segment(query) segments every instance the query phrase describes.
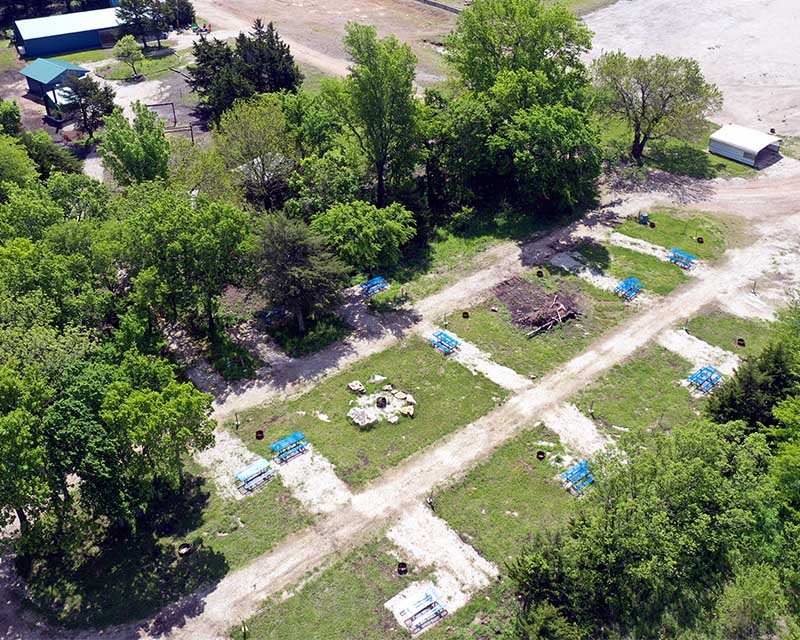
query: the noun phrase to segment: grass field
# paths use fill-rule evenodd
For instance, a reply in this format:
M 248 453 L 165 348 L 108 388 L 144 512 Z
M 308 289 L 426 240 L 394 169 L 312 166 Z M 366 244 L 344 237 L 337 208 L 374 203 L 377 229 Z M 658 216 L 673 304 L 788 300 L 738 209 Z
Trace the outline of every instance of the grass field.
M 259 612 L 247 621 L 247 640 L 406 640 L 410 637 L 383 604 L 413 582 L 428 577 L 432 570 L 426 569 L 403 576 L 396 575 L 397 551 L 385 540 L 366 545 L 339 559 L 322 573 L 312 578 L 288 599 L 275 598 L 268 600 Z M 425 640 L 487 640 L 498 637 L 500 631 L 512 617 L 515 606 L 508 583 L 504 582 L 476 595 L 470 603 L 424 633 Z M 231 640 L 242 640 L 241 625 L 237 625 L 229 631 Z
M 436 497 L 437 514 L 444 519 L 485 557 L 501 566 L 531 540 L 534 532 L 563 526 L 572 512 L 575 500 L 554 479 L 560 469 L 552 462 L 561 451 L 557 437 L 546 429 L 539 427 L 527 431 L 502 446 L 485 462 L 473 470 L 459 483 Z M 548 457 L 540 463 L 535 456 L 538 450 L 544 450 Z M 553 446 L 544 445 L 539 442 L 553 442 Z
M 703 400 L 694 399 L 688 389 L 679 383 L 692 373 L 692 365 L 687 360 L 657 345 L 651 345 L 640 351 L 624 363 L 615 366 L 601 378 L 581 391 L 571 400 L 588 416 L 593 405 L 595 418 L 615 425 L 631 429 L 663 428 L 667 429 L 687 422 L 695 418 Z
M 668 295 L 678 286 L 688 281 L 689 277 L 679 267 L 650 255 L 622 247 L 593 244 L 580 247 L 576 250 L 584 257 L 589 264 L 599 269 L 608 275 L 620 280 L 633 276 L 639 278 L 644 287 L 644 292 L 662 295 Z
M 78 65 L 103 61 L 106 60 L 112 60 L 114 56 L 111 48 L 100 48 L 98 49 L 91 49 L 82 51 L 74 52 L 52 57 L 51 59 L 62 60 Z
M 217 496 L 210 481 L 189 475 L 185 492 L 161 504 L 130 538 L 121 543 L 111 536 L 106 540 L 88 540 L 77 531 L 72 533 L 80 542 L 68 555 L 55 557 L 41 556 L 34 563 L 34 572 L 29 582 L 29 596 L 34 603 L 41 604 L 44 612 L 66 626 L 103 626 L 144 617 L 194 590 L 216 582 L 226 574 L 265 552 L 290 534 L 310 524 L 311 519 L 278 480 L 273 481 L 252 496 L 240 501 L 227 501 Z M 175 548 L 184 541 L 194 544 L 194 553 L 178 560 Z M 198 469 L 192 462 L 189 470 Z
M 473 376 L 468 370 L 437 352 L 420 338 L 412 338 L 398 345 L 363 360 L 344 371 L 322 382 L 312 390 L 291 401 L 251 410 L 243 414 L 243 425 L 239 433 L 249 448 L 259 455 L 270 455 L 269 444 L 296 431 L 303 431 L 311 443 L 336 466 L 337 475 L 353 486 L 359 486 L 446 434 L 467 424 L 488 412 L 506 397 L 504 390 L 481 376 Z M 355 396 L 345 386 L 353 380 L 359 380 L 367 386 L 368 392 L 374 392 L 387 383 L 412 394 L 418 402 L 414 419 L 403 417 L 396 426 L 382 421 L 370 429 L 360 430 L 346 415 Z M 365 383 L 375 374 L 386 376 L 388 381 L 372 385 Z M 264 429 L 267 437 L 262 441 L 256 441 L 253 434 L 256 429 Z M 326 414 L 331 422 L 324 422 L 315 416 L 315 411 Z
M 705 260 L 719 258 L 726 250 L 726 236 L 731 230 L 718 220 L 704 214 L 687 214 L 672 208 L 654 208 L 648 212 L 651 221 L 656 224 L 656 228 L 642 225 L 635 220 L 627 220 L 616 229 L 620 233 L 668 248 L 678 248 Z M 697 241 L 697 237 L 702 237 L 704 241 L 701 245 Z
M 714 345 L 743 356 L 757 356 L 767 345 L 771 337 L 770 323 L 764 320 L 752 319 L 745 319 L 716 310 L 710 310 L 691 319 L 687 325 L 690 333 L 700 339 Z M 739 347 L 736 342 L 738 338 L 745 338 L 746 347 Z
M 8 71 L 12 71 L 22 67 L 22 63 L 19 61 L 16 50 L 10 42 L 6 40 L 0 39 L 0 73 Z
M 580 301 L 583 313 L 581 317 L 530 339 L 526 338 L 526 331 L 511 324 L 509 312 L 496 299 L 492 299 L 470 310 L 470 318 L 463 319 L 459 310 L 448 318 L 448 327 L 460 336 L 488 352 L 496 362 L 509 367 L 523 375 L 540 377 L 579 353 L 600 335 L 623 320 L 626 314 L 624 303 L 614 294 L 602 291 L 573 276 L 553 275 L 547 272 L 544 278 L 535 278 L 536 282 L 552 292 L 560 290 L 573 295 Z M 494 313 L 489 309 L 494 305 L 500 310 Z
M 187 63 L 188 56 L 175 52 L 165 55 L 149 56 L 140 62 L 136 64 L 137 73 L 151 79 L 170 71 L 170 67 L 180 67 Z M 98 74 L 107 79 L 114 80 L 125 80 L 131 77 L 132 73 L 131 67 L 125 63 L 117 62 L 106 67 L 102 67 L 97 70 Z

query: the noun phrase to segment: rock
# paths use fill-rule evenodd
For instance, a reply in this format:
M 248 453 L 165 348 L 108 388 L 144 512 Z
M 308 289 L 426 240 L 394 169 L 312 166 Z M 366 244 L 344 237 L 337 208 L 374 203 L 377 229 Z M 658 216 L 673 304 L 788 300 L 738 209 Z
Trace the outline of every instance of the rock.
M 355 393 L 362 394 L 366 392 L 366 389 L 360 381 L 357 380 L 350 382 L 347 386 L 349 390 Z
M 374 384 L 382 382 L 386 380 L 387 379 L 386 377 L 379 374 L 374 374 L 367 382 L 367 383 L 372 384 Z
M 399 413 L 413 418 L 415 409 L 414 405 L 407 405 L 400 408 Z
M 404 400 L 406 398 L 406 394 L 403 392 L 399 390 L 392 390 L 392 395 L 396 398 L 400 400 Z
M 316 417 L 322 421 L 327 423 L 330 422 L 330 418 L 325 414 L 318 411 L 314 412 L 315 417 Z
M 300 416 L 305 416 L 306 414 L 306 412 L 301 410 L 299 410 L 295 412 L 295 413 Z
M 405 399 L 406 402 L 411 405 L 415 405 L 417 404 L 415 398 L 410 394 L 406 394 Z
M 496 313 L 498 312 L 498 307 L 494 306 L 492 306 L 491 308 L 490 306 L 490 311 Z
M 397 415 L 391 415 L 387 417 L 387 421 L 391 424 L 397 424 L 399 421 L 399 416 Z
M 353 407 L 347 414 L 350 419 L 361 428 L 375 424 L 379 421 L 378 415 L 373 411 L 368 408 L 360 407 Z
M 386 384 L 382 389 L 383 391 L 390 392 L 393 390 L 393 385 L 389 384 Z

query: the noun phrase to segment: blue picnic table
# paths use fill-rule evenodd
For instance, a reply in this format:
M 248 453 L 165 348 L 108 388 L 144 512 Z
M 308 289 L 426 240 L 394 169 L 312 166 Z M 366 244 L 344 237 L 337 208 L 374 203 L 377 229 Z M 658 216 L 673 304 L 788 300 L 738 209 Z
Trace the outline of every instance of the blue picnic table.
M 685 269 L 691 269 L 694 265 L 697 259 L 697 257 L 693 255 L 675 248 L 671 248 L 668 256 L 668 260 Z
M 586 487 L 594 481 L 592 473 L 587 460 L 582 460 L 566 471 L 560 474 L 565 488 L 578 495 L 581 495 Z
M 695 387 L 703 393 L 709 393 L 722 381 L 723 377 L 721 373 L 716 368 L 709 366 L 704 366 L 699 369 L 687 379 L 690 385 Z
M 460 348 L 461 344 L 455 337 L 444 331 L 438 330 L 433 333 L 429 339 L 429 340 L 433 347 L 445 354 L 448 355 Z
M 614 292 L 628 301 L 633 300 L 638 293 L 642 290 L 643 286 L 641 282 L 636 277 L 629 277 L 622 281 L 615 287 Z
M 259 459 L 235 473 L 235 477 L 240 483 L 239 490 L 249 492 L 272 479 L 276 474 L 269 461 L 263 458 Z
M 280 463 L 288 462 L 292 458 L 305 452 L 310 445 L 305 439 L 304 433 L 298 431 L 270 445 L 270 448 L 276 455 L 275 459 Z
M 369 297 L 389 287 L 389 282 L 379 275 L 359 285 L 361 291 L 365 296 Z

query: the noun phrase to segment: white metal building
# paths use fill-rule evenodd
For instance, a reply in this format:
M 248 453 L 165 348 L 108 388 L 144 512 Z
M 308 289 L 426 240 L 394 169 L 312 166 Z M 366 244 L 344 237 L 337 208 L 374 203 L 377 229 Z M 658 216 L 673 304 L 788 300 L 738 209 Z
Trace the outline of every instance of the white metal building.
M 730 124 L 724 126 L 716 132 L 710 136 L 709 152 L 755 167 L 759 162 L 759 154 L 763 156 L 779 152 L 781 138 L 739 125 Z

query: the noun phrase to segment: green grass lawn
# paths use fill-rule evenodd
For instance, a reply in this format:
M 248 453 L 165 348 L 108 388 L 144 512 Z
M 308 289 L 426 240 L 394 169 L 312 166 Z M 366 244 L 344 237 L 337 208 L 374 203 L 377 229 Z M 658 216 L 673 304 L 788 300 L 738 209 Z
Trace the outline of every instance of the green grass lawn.
M 535 532 L 563 526 L 572 512 L 575 499 L 554 480 L 559 470 L 552 460 L 562 451 L 559 445 L 547 446 L 536 443 L 542 441 L 557 443 L 559 438 L 544 428 L 535 428 L 525 432 L 502 446 L 485 462 L 470 472 L 461 482 L 436 497 L 436 513 L 443 518 L 485 557 L 501 566 L 531 540 Z M 540 463 L 535 456 L 538 450 L 546 451 L 548 457 Z
M 149 56 L 140 62 L 136 64 L 137 73 L 151 79 L 170 71 L 170 67 L 180 67 L 184 65 L 188 59 L 188 56 L 178 53 L 170 53 L 166 55 Z M 111 80 L 125 80 L 131 77 L 132 71 L 130 66 L 121 62 L 117 62 L 106 67 L 99 68 L 97 71 L 99 75 Z
M 19 60 L 16 50 L 10 42 L 6 40 L 0 39 L 0 73 L 8 71 L 12 71 L 17 69 L 22 68 L 23 64 Z
M 267 601 L 257 614 L 247 620 L 248 640 L 407 640 L 410 636 L 383 604 L 415 581 L 427 578 L 432 570 L 427 569 L 416 572 L 413 566 L 407 576 L 396 575 L 397 552 L 387 540 L 364 545 L 339 559 L 322 573 L 312 578 L 287 599 L 275 597 Z M 474 596 L 470 603 L 425 632 L 424 637 L 429 640 L 487 640 L 498 637 L 499 630 L 507 627 L 516 607 L 508 584 L 504 582 Z M 242 640 L 241 625 L 237 623 L 229 632 L 231 640 Z
M 160 504 L 130 537 L 118 540 L 111 534 L 102 539 L 95 539 L 85 531 L 70 532 L 76 542 L 69 553 L 55 557 L 40 555 L 35 559 L 32 577 L 28 582 L 28 594 L 34 604 L 60 623 L 72 627 L 102 626 L 143 618 L 192 591 L 216 582 L 226 574 L 267 551 L 290 534 L 311 524 L 311 519 L 277 478 L 253 495 L 241 501 L 227 501 L 217 496 L 211 481 L 190 474 L 183 495 L 174 496 Z M 176 547 L 183 542 L 193 543 L 195 551 L 182 559 L 177 558 Z M 189 468 L 196 471 L 197 467 L 192 463 Z
M 614 294 L 602 291 L 573 276 L 553 275 L 546 272 L 544 278 L 535 278 L 536 283 L 553 292 L 561 290 L 575 297 L 579 302 L 583 312 L 582 316 L 550 331 L 530 338 L 526 338 L 527 330 L 520 329 L 511 323 L 509 313 L 498 300 L 492 299 L 470 310 L 470 318 L 464 319 L 458 310 L 448 318 L 448 328 L 492 355 L 493 360 L 511 368 L 523 375 L 540 377 L 584 350 L 594 339 L 623 320 L 626 314 L 624 303 Z M 498 307 L 498 312 L 491 312 L 491 306 Z
M 689 332 L 696 337 L 709 343 L 735 353 L 742 356 L 756 356 L 766 347 L 771 337 L 770 325 L 768 321 L 756 319 L 745 319 L 714 309 L 696 316 L 689 321 L 688 326 Z M 746 347 L 739 347 L 735 341 L 739 338 L 745 338 Z
M 591 265 L 611 276 L 620 280 L 630 277 L 637 277 L 643 284 L 645 292 L 661 295 L 667 295 L 680 285 L 688 281 L 689 277 L 682 269 L 668 262 L 664 262 L 653 256 L 622 247 L 593 244 L 581 246 L 577 250 L 587 261 Z
M 719 258 L 726 250 L 726 232 L 733 232 L 717 219 L 705 214 L 685 213 L 678 209 L 660 207 L 647 211 L 651 222 L 656 224 L 655 229 L 643 225 L 632 219 L 627 220 L 616 229 L 620 233 L 668 248 L 678 248 L 705 260 Z M 697 241 L 697 237 L 702 237 L 704 241 L 701 245 Z
M 320 92 L 323 79 L 327 78 L 332 76 L 317 68 L 307 64 L 300 63 L 300 69 L 304 77 L 302 85 L 302 88 L 306 91 L 313 94 L 317 94 Z
M 577 394 L 572 401 L 588 416 L 593 405 L 594 416 L 602 421 L 626 428 L 642 430 L 659 426 L 666 429 L 686 423 L 695 418 L 703 400 L 695 400 L 688 389 L 679 383 L 693 371 L 691 363 L 683 358 L 657 345 L 650 345 L 625 362 L 615 366 L 603 376 Z
M 481 376 L 474 376 L 464 367 L 440 354 L 420 338 L 412 338 L 359 362 L 348 369 L 322 382 L 310 391 L 293 400 L 251 410 L 243 414 L 243 425 L 239 433 L 248 447 L 259 455 L 270 456 L 269 444 L 296 431 L 303 431 L 311 443 L 336 466 L 337 475 L 351 485 L 357 487 L 376 477 L 405 458 L 451 432 L 487 413 L 506 397 L 504 390 Z M 404 417 L 396 426 L 382 421 L 370 429 L 360 430 L 346 415 L 355 396 L 345 386 L 353 380 L 360 380 L 371 393 L 388 383 L 413 395 L 417 402 L 416 415 L 413 419 Z M 370 385 L 366 381 L 376 374 L 387 376 L 387 382 Z M 266 437 L 261 441 L 254 440 L 255 429 L 265 429 Z M 315 410 L 326 414 L 331 422 L 324 422 L 314 415 Z
M 98 49 L 92 49 L 81 51 L 68 53 L 50 58 L 65 61 L 78 65 L 103 61 L 106 60 L 113 60 L 114 56 L 111 48 L 100 48 Z

